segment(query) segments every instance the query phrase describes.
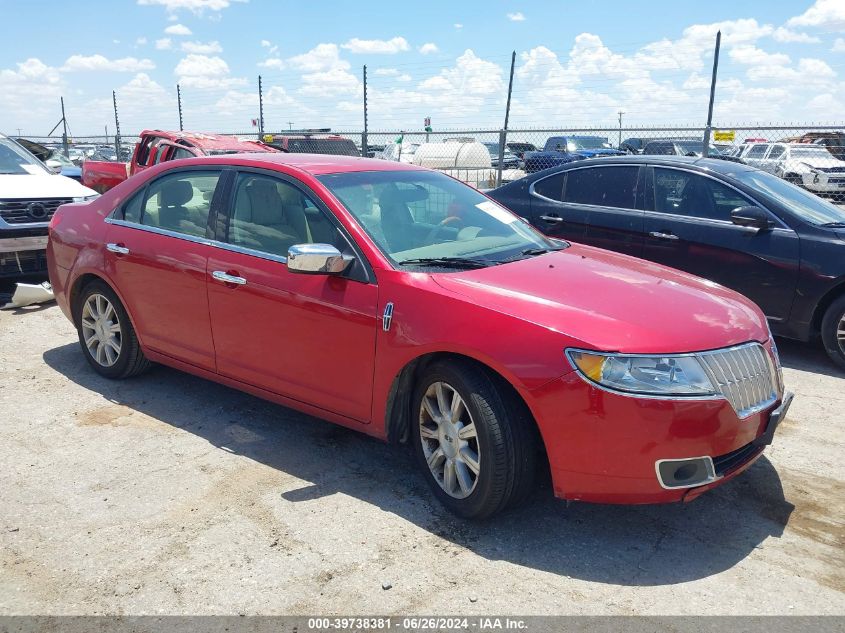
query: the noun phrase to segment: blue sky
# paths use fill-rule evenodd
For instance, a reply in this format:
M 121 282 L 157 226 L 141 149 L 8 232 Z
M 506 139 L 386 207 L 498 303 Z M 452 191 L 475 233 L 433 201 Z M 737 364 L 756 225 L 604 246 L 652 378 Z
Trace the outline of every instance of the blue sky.
M 368 66 L 371 129 L 416 129 L 428 115 L 436 128 L 498 128 L 502 122 L 511 50 L 518 51 L 511 126 L 542 127 L 613 124 L 620 109 L 631 124 L 700 124 L 704 121 L 715 30 L 723 29 L 723 45 L 715 117 L 721 123 L 841 121 L 845 99 L 845 0 L 725 1 L 574 2 L 569 0 L 457 2 L 285 2 L 266 0 L 91 0 L 73 3 L 38 0 L 0 0 L 4 23 L 4 45 L 0 51 L 0 118 L 5 131 L 44 135 L 59 118 L 58 97 L 64 95 L 71 129 L 76 135 L 114 129 L 110 91 L 116 90 L 125 134 L 146 127 L 178 127 L 174 85 L 181 84 L 186 129 L 246 132 L 257 115 L 257 75 L 264 77 L 266 128 L 321 127 L 348 130 L 361 128 L 361 66 Z

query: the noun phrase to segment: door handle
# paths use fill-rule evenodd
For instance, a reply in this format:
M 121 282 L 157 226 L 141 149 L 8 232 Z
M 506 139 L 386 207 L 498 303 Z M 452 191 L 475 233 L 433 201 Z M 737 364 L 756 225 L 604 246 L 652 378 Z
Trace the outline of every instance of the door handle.
M 108 251 L 121 255 L 127 255 L 131 252 L 129 249 L 121 244 L 111 243 L 107 243 L 106 247 Z
M 230 275 L 223 271 L 215 271 L 211 274 L 213 278 L 224 283 L 228 283 L 238 285 L 246 285 L 248 281 L 244 278 L 238 276 Z
M 650 236 L 655 238 L 669 240 L 678 240 L 679 237 L 671 233 L 660 232 L 658 231 L 654 231 L 649 233 Z
M 547 222 L 554 223 L 564 223 L 564 218 L 557 216 L 543 215 L 539 218 Z

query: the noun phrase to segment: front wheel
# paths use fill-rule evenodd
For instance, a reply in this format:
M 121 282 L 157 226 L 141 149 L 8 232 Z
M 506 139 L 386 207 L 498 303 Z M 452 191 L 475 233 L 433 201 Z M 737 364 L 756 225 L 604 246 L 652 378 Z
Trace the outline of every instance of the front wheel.
M 116 294 L 108 285 L 101 281 L 95 281 L 85 286 L 77 303 L 75 319 L 80 343 L 86 359 L 96 372 L 106 377 L 115 379 L 124 378 L 139 374 L 146 370 L 150 364 L 142 351 L 127 313 Z
M 821 334 L 824 346 L 831 359 L 840 367 L 845 369 L 845 296 L 843 296 L 833 302 L 827 310 L 823 318 L 821 328 Z
M 521 500 L 532 488 L 536 453 L 535 438 L 528 414 L 523 404 L 483 369 L 465 362 L 438 362 L 427 368 L 418 383 L 413 401 L 415 405 L 412 433 L 417 458 L 429 484 L 441 503 L 454 513 L 465 518 L 479 519 L 488 517 Z

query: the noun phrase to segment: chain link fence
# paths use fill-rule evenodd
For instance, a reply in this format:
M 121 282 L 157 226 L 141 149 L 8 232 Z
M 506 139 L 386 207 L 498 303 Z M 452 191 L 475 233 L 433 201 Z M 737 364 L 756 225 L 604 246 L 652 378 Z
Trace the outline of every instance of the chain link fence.
M 314 133 L 290 130 L 265 133 L 265 139 L 281 150 L 364 156 L 415 164 L 441 171 L 483 190 L 527 175 L 576 160 L 627 154 L 697 156 L 705 155 L 703 127 L 641 127 L 539 128 L 503 130 L 474 129 L 421 132 L 402 130 L 376 131 L 322 129 Z M 706 154 L 713 158 L 742 163 L 764 170 L 838 203 L 845 203 L 845 126 L 781 125 L 726 126 L 714 129 Z M 70 158 L 79 165 L 87 158 L 127 160 L 138 136 L 124 135 L 119 157 L 114 150 L 115 136 L 93 135 L 69 139 Z M 28 140 L 61 149 L 62 137 L 29 136 Z M 260 135 L 254 130 L 221 133 L 254 140 Z

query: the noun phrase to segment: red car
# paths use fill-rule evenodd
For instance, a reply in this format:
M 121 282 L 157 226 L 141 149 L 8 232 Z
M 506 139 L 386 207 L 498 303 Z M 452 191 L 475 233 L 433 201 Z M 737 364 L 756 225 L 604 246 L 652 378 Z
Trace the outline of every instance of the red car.
M 783 387 L 778 357 L 763 314 L 751 301 L 714 283 L 624 255 L 547 238 L 478 191 L 440 173 L 405 164 L 370 159 L 306 154 L 246 154 L 176 160 L 153 167 L 88 204 L 64 204 L 51 221 L 48 255 L 51 282 L 61 308 L 77 327 L 84 357 L 103 376 L 122 379 L 142 372 L 153 362 L 169 365 L 392 442 L 411 442 L 434 493 L 452 511 L 466 517 L 487 517 L 525 497 L 539 469 L 550 468 L 555 494 L 564 499 L 614 503 L 645 503 L 689 500 L 745 470 L 760 456 L 792 399 Z

